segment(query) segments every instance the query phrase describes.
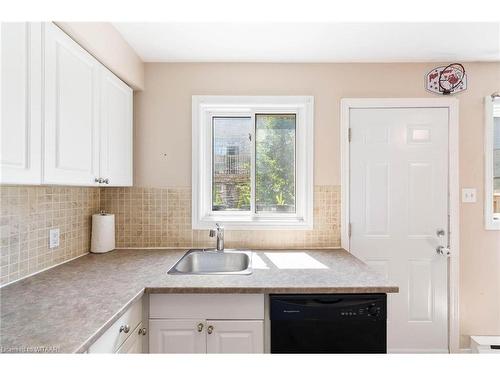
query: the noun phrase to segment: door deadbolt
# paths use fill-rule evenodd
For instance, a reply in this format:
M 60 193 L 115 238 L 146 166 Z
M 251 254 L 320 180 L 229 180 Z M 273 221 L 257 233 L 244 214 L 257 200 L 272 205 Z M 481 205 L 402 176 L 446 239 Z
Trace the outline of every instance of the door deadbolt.
M 445 236 L 446 233 L 444 229 L 438 229 L 436 232 L 437 237 L 441 238 Z

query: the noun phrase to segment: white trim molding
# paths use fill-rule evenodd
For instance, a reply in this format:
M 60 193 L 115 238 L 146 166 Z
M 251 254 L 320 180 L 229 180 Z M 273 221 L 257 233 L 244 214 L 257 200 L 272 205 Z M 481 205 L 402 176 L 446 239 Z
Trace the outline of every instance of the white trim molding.
M 484 128 L 484 161 L 485 169 L 484 174 L 485 178 L 484 185 L 484 210 L 485 230 L 500 230 L 500 214 L 495 214 L 494 211 L 493 199 L 494 189 L 494 137 L 494 117 L 500 117 L 500 98 L 492 98 L 492 96 L 486 96 L 484 99 L 485 130 Z
M 313 229 L 313 202 L 314 184 L 313 180 L 314 140 L 314 97 L 310 96 L 202 96 L 194 95 L 192 100 L 192 229 L 208 229 L 213 228 L 216 222 L 222 224 L 228 229 L 236 229 L 240 230 L 251 229 Z M 296 115 L 295 184 L 296 188 L 295 205 L 296 213 L 257 213 L 255 209 L 255 167 L 255 115 L 264 113 L 283 114 L 292 113 Z M 216 211 L 212 210 L 212 118 L 238 116 L 251 118 L 254 125 L 252 132 L 251 205 L 249 212 L 242 212 Z
M 450 353 L 460 353 L 459 340 L 459 270 L 460 248 L 460 209 L 459 160 L 459 139 L 458 100 L 454 98 L 346 98 L 341 100 L 340 134 L 341 138 L 341 246 L 350 252 L 349 227 L 349 200 L 350 182 L 349 138 L 350 110 L 356 108 L 448 108 L 449 118 L 449 164 L 448 168 L 449 178 L 449 236 L 451 255 L 449 259 L 448 276 L 449 281 L 448 290 L 448 311 L 449 339 L 448 344 Z

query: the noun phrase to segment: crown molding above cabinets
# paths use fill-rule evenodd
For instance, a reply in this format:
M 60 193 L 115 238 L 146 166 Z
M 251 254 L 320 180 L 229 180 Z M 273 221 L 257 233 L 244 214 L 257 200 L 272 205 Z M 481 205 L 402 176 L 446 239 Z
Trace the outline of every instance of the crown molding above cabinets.
M 1 184 L 7 184 L 101 186 L 132 186 L 132 103 L 133 97 L 131 89 L 55 25 L 51 23 L 3 23 L 1 32 L 2 38 L 2 123 L 1 127 L 2 143 L 0 158 Z

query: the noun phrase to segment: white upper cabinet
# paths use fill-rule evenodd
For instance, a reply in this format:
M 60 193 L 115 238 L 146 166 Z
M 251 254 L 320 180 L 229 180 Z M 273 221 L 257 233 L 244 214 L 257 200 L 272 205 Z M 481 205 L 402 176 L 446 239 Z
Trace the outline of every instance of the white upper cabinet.
M 86 185 L 96 185 L 99 174 L 99 141 L 98 137 L 99 105 L 99 83 L 100 63 L 95 59 L 54 24 L 45 24 L 45 49 L 44 53 L 45 61 L 45 88 L 44 92 L 45 106 L 45 157 L 43 182 L 49 184 Z
M 132 90 L 53 23 L 2 23 L 1 35 L 2 45 L 2 58 L 1 147 L 0 160 L 1 176 L 0 183 L 21 184 L 48 184 L 90 186 L 132 186 L 132 138 L 133 134 L 132 119 Z
M 133 146 L 132 109 L 133 93 L 131 88 L 125 84 L 107 69 L 102 67 L 101 72 L 101 90 L 100 101 L 101 105 L 100 132 L 100 175 L 104 180 L 104 184 L 112 186 L 131 186 L 133 181 L 132 169 L 133 161 Z
M 0 183 L 11 184 L 41 184 L 41 134 L 42 129 L 41 122 L 41 27 L 41 23 L 1 23 L 1 134 L 0 157 Z

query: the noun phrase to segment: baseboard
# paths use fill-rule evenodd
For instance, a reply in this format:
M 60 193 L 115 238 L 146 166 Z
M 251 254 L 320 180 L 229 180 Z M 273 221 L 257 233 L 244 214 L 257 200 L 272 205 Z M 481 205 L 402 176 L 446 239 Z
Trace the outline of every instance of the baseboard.
M 449 351 L 446 349 L 388 349 L 388 354 L 449 354 Z

